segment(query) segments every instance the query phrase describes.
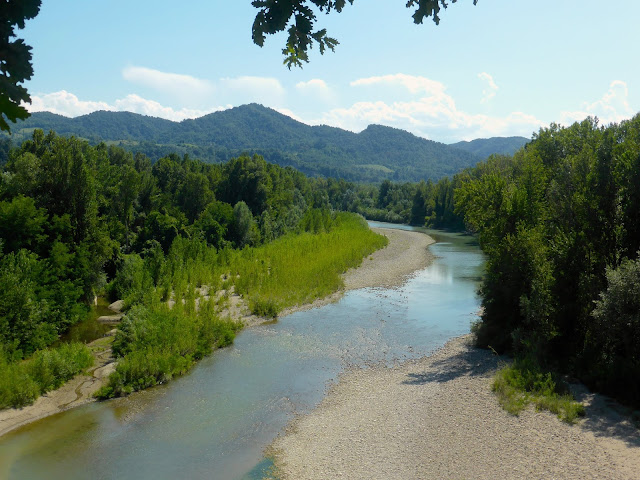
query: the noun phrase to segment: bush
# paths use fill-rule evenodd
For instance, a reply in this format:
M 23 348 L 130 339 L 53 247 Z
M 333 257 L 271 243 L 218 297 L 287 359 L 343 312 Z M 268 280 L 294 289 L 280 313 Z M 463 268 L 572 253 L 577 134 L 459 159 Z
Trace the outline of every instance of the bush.
M 221 320 L 213 314 L 213 306 L 210 302 L 203 302 L 199 311 L 188 312 L 181 308 L 170 309 L 165 305 L 159 305 L 151 308 L 142 306 L 133 307 L 124 318 L 113 342 L 113 353 L 120 358 L 116 370 L 109 378 L 108 384 L 100 389 L 95 395 L 99 398 L 109 398 L 126 395 L 130 393 L 164 383 L 176 376 L 184 374 L 193 366 L 195 362 L 211 352 L 213 348 L 220 348 L 232 343 L 239 325 L 230 321 Z
M 512 365 L 503 367 L 496 375 L 491 389 L 498 395 L 499 401 L 503 408 L 513 415 L 517 415 L 532 403 L 539 409 L 549 410 L 567 423 L 574 423 L 579 417 L 584 415 L 584 407 L 572 398 L 550 372 L 543 372 L 537 364 L 531 360 L 526 359 L 516 359 Z
M 59 387 L 72 377 L 93 364 L 94 359 L 88 347 L 80 343 L 68 343 L 58 347 L 38 351 L 28 360 L 12 362 L 7 359 L 4 351 L 0 351 L 0 408 L 15 407 L 21 407 L 32 403 L 41 395 Z

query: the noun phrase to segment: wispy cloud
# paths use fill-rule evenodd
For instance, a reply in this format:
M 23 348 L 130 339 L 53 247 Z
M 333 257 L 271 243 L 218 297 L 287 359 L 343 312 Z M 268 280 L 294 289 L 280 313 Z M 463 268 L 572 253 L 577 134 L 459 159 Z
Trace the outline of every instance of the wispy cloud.
M 446 88 L 443 83 L 429 79 L 429 78 L 398 73 L 390 75 L 368 77 L 353 81 L 349 84 L 354 87 L 381 85 L 394 86 L 400 86 L 406 89 L 413 94 L 424 93 L 422 94 L 437 95 L 444 94 Z
M 164 72 L 144 67 L 136 66 L 129 66 L 123 69 L 122 74 L 124 79 L 133 83 L 181 98 L 191 97 L 192 98 L 199 98 L 209 96 L 214 90 L 214 86 L 211 82 L 188 75 L 182 74 Z
M 611 82 L 608 90 L 600 99 L 590 103 L 585 101 L 580 110 L 572 111 L 565 111 L 561 112 L 561 123 L 566 125 L 574 123 L 576 121 L 580 121 L 589 116 L 597 116 L 602 124 L 607 124 L 620 121 L 632 117 L 635 113 L 631 107 L 628 98 L 629 94 L 626 82 L 619 80 L 615 80 Z
M 478 78 L 486 82 L 486 86 L 483 90 L 483 96 L 480 103 L 486 103 L 490 101 L 496 94 L 498 87 L 491 75 L 485 72 L 478 73 Z

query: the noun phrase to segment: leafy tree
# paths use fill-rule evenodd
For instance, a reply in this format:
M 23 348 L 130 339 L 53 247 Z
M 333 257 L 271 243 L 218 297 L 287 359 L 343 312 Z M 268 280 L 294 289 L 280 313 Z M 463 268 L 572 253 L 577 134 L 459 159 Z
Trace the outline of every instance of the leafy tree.
M 34 18 L 39 12 L 41 0 L 3 0 L 0 12 L 0 130 L 11 131 L 7 120 L 14 123 L 19 119 L 26 119 L 29 115 L 26 109 L 21 106 L 22 102 L 31 103 L 31 99 L 26 89 L 19 84 L 30 79 L 33 73 L 30 48 L 22 39 L 15 39 L 15 27 L 21 29 L 25 28 L 25 21 Z
M 637 379 L 640 374 L 640 259 L 634 261 L 626 260 L 617 268 L 608 268 L 606 274 L 608 286 L 606 290 L 602 292 L 593 312 L 593 316 L 595 320 L 593 337 L 591 339 L 598 356 L 598 365 L 604 374 L 600 380 L 605 388 L 628 400 L 637 400 L 640 396 L 640 387 L 637 381 L 627 381 L 631 379 Z
M 322 55 L 328 47 L 332 52 L 339 43 L 336 39 L 328 36 L 326 29 L 315 29 L 317 17 L 314 7 L 320 12 L 328 14 L 335 12 L 340 13 L 346 5 L 347 1 L 352 5 L 354 0 L 254 0 L 251 4 L 259 10 L 253 23 L 252 34 L 254 43 L 263 47 L 266 34 L 274 34 L 281 31 L 288 30 L 288 36 L 286 44 L 282 51 L 284 56 L 284 63 L 289 69 L 293 66 L 301 67 L 304 62 L 308 62 L 308 51 L 316 42 Z M 439 24 L 440 19 L 439 15 L 440 11 L 448 6 L 447 0 L 407 0 L 406 8 L 414 9 L 413 20 L 415 24 L 422 24 L 425 18 L 431 17 L 435 23 Z M 452 4 L 458 0 L 451 0 Z
M 39 250 L 46 237 L 43 233 L 46 222 L 46 210 L 37 208 L 33 199 L 20 195 L 12 199 L 11 202 L 0 202 L 0 238 L 4 239 L 3 251 L 7 253 L 19 250 L 25 248 L 32 250 Z
M 234 239 L 236 244 L 240 249 L 246 245 L 256 245 L 259 239 L 259 231 L 253 216 L 250 210 L 245 202 L 241 201 L 234 206 L 233 210 L 234 224 L 233 222 Z

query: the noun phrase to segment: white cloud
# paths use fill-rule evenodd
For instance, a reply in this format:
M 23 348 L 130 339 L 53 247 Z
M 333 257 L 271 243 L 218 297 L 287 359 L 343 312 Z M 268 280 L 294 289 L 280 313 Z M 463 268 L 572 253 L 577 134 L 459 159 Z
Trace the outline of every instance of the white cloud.
M 209 95 L 213 92 L 214 87 L 209 81 L 183 74 L 169 73 L 144 67 L 134 66 L 128 66 L 122 70 L 123 78 L 131 82 L 182 98 L 198 98 Z
M 47 111 L 69 117 L 79 116 L 100 110 L 115 110 L 108 103 L 100 101 L 80 101 L 77 96 L 64 90 L 61 91 L 45 94 L 40 96 L 36 95 L 31 96 L 32 103 L 23 105 L 31 112 Z
M 504 117 L 468 113 L 457 108 L 455 101 L 446 91 L 444 84 L 424 77 L 397 74 L 361 79 L 351 82 L 350 86 L 389 85 L 400 86 L 415 94 L 417 98 L 406 101 L 387 102 L 383 101 L 371 101 L 357 102 L 347 108 L 335 108 L 323 114 L 320 122 L 358 132 L 371 123 L 377 123 L 404 129 L 422 137 L 447 142 L 484 137 L 514 135 L 522 135 L 528 137 L 544 123 L 533 116 L 518 112 L 514 112 Z
M 308 122 L 303 119 L 291 110 L 287 108 L 274 108 L 274 110 L 295 120 L 299 122 L 309 124 Z
M 592 103 L 584 102 L 581 110 L 573 111 L 565 111 L 561 112 L 561 123 L 567 125 L 584 119 L 589 116 L 597 116 L 602 124 L 608 124 L 614 122 L 618 122 L 631 117 L 635 114 L 629 103 L 628 96 L 628 87 L 625 81 L 615 80 L 610 85 L 609 90 L 604 94 L 602 98 Z
M 297 91 L 303 95 L 309 97 L 318 98 L 324 101 L 335 101 L 335 96 L 331 89 L 324 80 L 318 79 L 312 79 L 305 82 L 300 82 L 295 85 Z
M 115 111 L 125 111 L 177 121 L 183 120 L 187 118 L 196 118 L 215 111 L 222 110 L 222 106 L 201 110 L 182 108 L 177 110 L 170 107 L 166 107 L 155 101 L 146 99 L 134 94 L 129 95 L 110 104 L 102 101 L 87 101 L 81 100 L 75 95 L 64 90 L 57 92 L 41 95 L 32 95 L 32 105 L 25 105 L 30 112 L 47 111 L 70 117 L 74 117 L 100 110 Z
M 351 82 L 350 85 L 355 87 L 362 86 L 382 85 L 401 86 L 413 94 L 424 93 L 436 96 L 444 94 L 446 87 L 441 82 L 435 81 L 425 77 L 407 75 L 399 73 L 391 75 L 377 76 L 360 79 Z
M 498 87 L 495 82 L 492 76 L 486 72 L 482 72 L 478 74 L 478 78 L 479 78 L 487 83 L 486 87 L 483 90 L 483 95 L 481 103 L 486 103 L 490 101 L 496 94 Z

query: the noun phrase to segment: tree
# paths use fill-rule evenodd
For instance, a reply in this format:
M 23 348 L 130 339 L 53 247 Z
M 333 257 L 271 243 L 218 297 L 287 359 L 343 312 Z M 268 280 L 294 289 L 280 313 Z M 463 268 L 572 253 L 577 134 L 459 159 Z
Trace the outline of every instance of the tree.
M 31 60 L 31 47 L 25 44 L 22 39 L 15 39 L 15 26 L 22 30 L 25 26 L 25 21 L 34 18 L 40 10 L 41 0 L 4 0 L 0 9 L 0 130 L 11 131 L 6 119 L 14 123 L 19 119 L 26 119 L 30 114 L 20 103 L 31 103 L 31 99 L 26 88 L 19 84 L 31 78 L 33 71 Z
M 308 63 L 308 51 L 316 42 L 322 55 L 328 47 L 332 52 L 339 43 L 336 39 L 328 36 L 326 29 L 313 30 L 317 19 L 316 13 L 312 7 L 315 6 L 319 12 L 328 14 L 334 11 L 340 13 L 346 5 L 347 1 L 352 5 L 354 0 L 253 0 L 252 5 L 259 9 L 254 21 L 252 31 L 252 36 L 254 43 L 263 47 L 266 34 L 270 35 L 288 29 L 288 37 L 285 47 L 282 51 L 285 58 L 283 62 L 289 69 L 293 66 L 302 67 L 302 62 Z M 448 4 L 447 0 L 407 0 L 406 8 L 416 9 L 412 17 L 415 24 L 422 24 L 425 18 L 431 17 L 437 26 L 440 20 L 439 14 L 441 10 L 447 8 Z M 458 0 L 450 0 L 454 3 Z M 474 0 L 474 6 L 478 0 Z

